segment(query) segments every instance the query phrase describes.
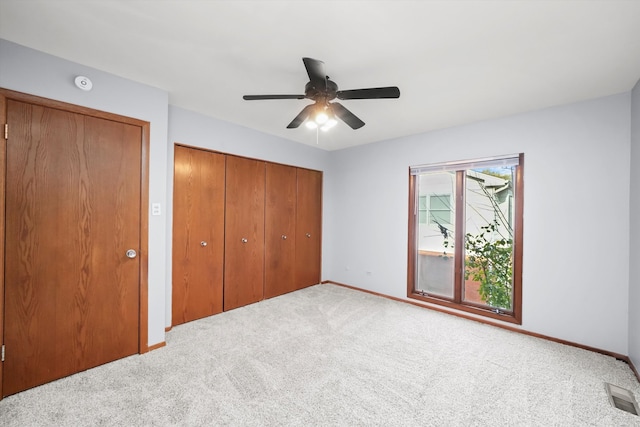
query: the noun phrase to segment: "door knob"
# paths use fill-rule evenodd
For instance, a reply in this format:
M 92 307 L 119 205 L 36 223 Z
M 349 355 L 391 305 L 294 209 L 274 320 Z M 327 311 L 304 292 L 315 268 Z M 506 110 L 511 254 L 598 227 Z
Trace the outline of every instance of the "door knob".
M 243 238 L 241 239 L 242 243 L 246 243 L 249 241 L 247 240 L 249 239 Z
M 135 250 L 131 249 L 130 249 L 126 251 L 126 256 L 131 259 L 136 258 L 137 254 Z
M 206 247 L 207 246 L 207 242 L 205 241 L 201 241 L 200 244 L 202 247 Z
M 287 239 L 287 236 L 286 235 L 282 235 L 282 239 L 285 240 Z
M 311 238 L 311 234 L 310 233 L 306 233 L 306 237 L 309 238 Z

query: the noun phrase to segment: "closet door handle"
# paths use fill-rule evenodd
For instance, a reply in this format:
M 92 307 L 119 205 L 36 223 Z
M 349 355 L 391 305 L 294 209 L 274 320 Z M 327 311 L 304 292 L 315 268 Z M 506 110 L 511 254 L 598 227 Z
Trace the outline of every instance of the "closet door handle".
M 306 233 L 306 237 L 309 238 L 311 238 L 311 234 L 310 233 Z
M 202 247 L 206 247 L 207 246 L 207 242 L 205 241 L 201 241 L 200 244 Z
M 246 243 L 249 241 L 247 240 L 249 239 L 243 238 L 241 239 L 242 243 Z
M 283 240 L 286 240 L 287 239 L 287 235 L 282 234 L 284 235 L 281 236 Z

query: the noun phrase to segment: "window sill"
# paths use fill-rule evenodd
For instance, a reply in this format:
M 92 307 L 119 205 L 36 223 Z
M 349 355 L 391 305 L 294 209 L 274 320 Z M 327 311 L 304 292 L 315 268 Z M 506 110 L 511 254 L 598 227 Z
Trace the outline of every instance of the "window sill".
M 449 309 L 465 312 L 480 316 L 520 325 L 522 323 L 521 318 L 522 317 L 513 312 L 497 312 L 488 308 L 481 307 L 474 305 L 457 303 L 447 300 L 427 295 L 417 292 L 412 292 L 407 295 L 408 298 L 445 307 Z

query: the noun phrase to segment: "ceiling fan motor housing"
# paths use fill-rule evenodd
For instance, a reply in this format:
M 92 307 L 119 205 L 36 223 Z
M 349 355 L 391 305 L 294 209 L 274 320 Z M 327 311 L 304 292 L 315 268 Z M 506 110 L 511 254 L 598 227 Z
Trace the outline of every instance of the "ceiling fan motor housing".
M 325 80 L 326 84 L 326 88 L 317 87 L 318 85 L 311 81 L 305 85 L 305 98 L 311 99 L 315 101 L 323 100 L 328 101 L 335 99 L 337 96 L 338 87 L 336 83 L 328 79 Z

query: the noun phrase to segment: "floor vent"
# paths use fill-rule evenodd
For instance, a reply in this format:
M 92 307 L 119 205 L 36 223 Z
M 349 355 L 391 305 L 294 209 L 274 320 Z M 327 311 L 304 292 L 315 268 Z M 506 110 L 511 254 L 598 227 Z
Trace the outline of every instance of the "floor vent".
M 605 383 L 605 388 L 607 392 L 610 402 L 614 407 L 625 411 L 637 416 L 640 412 L 637 402 L 635 401 L 633 393 L 629 390 L 624 389 L 608 383 Z

